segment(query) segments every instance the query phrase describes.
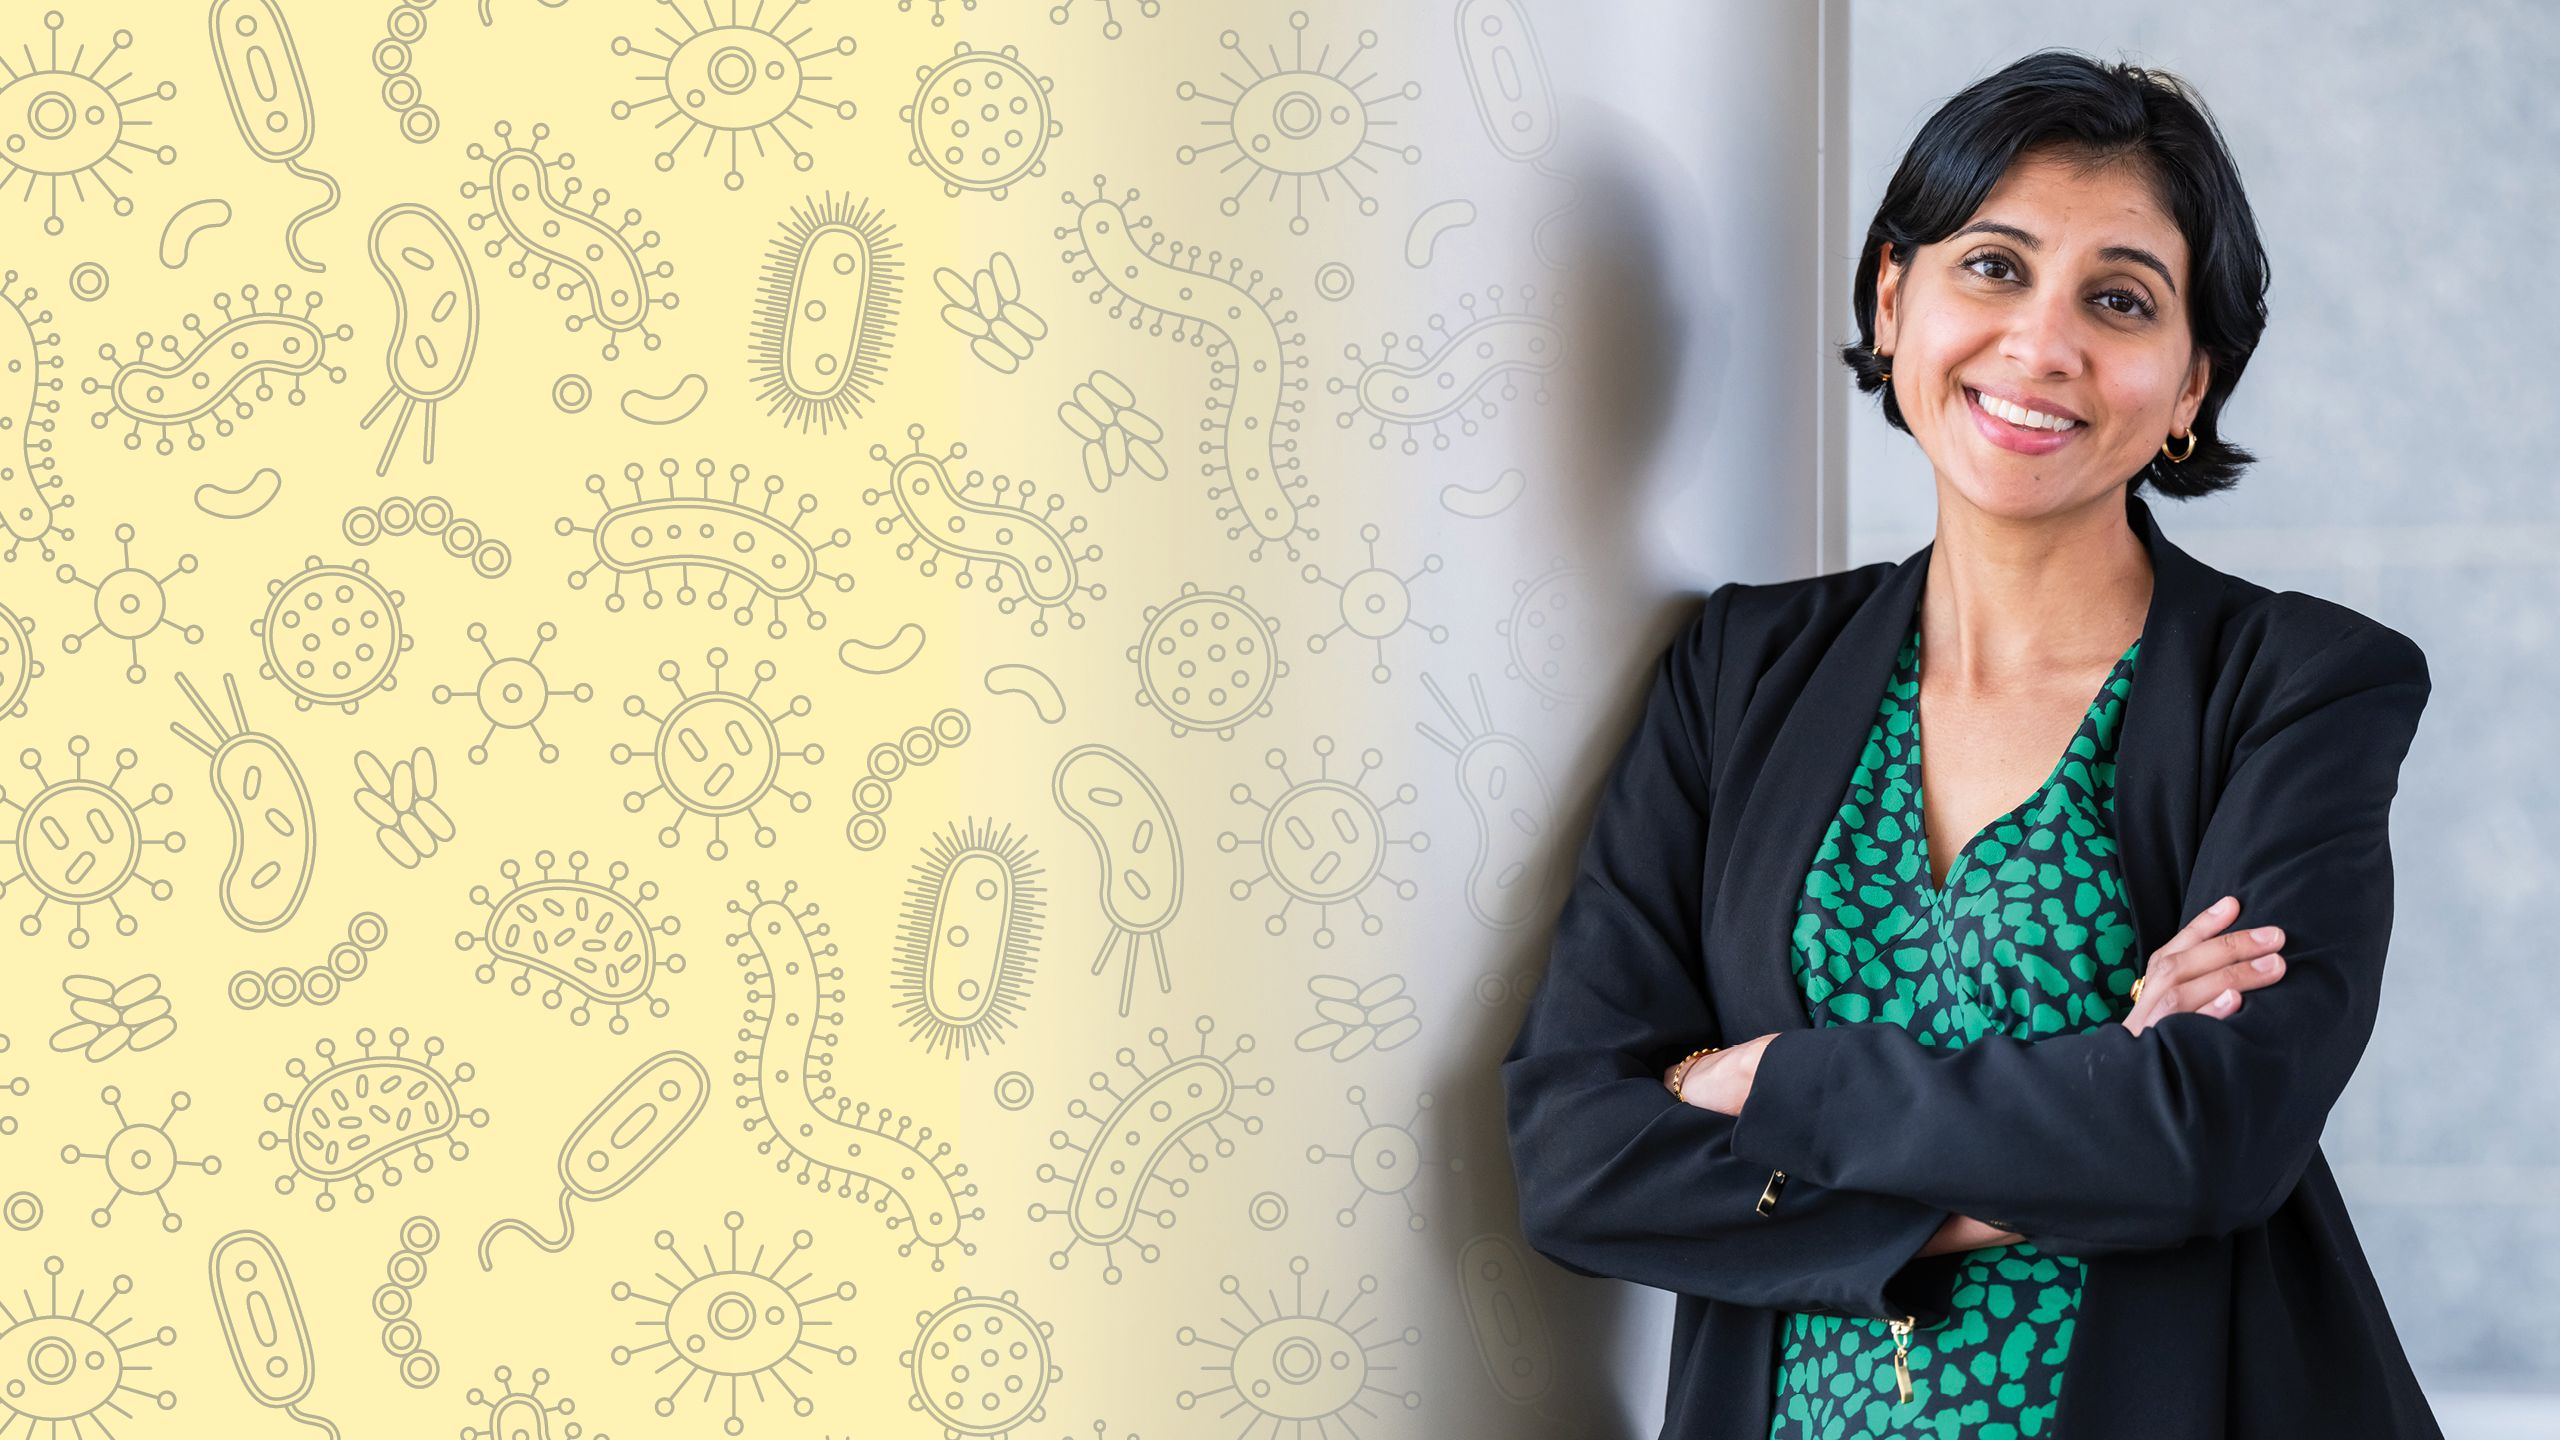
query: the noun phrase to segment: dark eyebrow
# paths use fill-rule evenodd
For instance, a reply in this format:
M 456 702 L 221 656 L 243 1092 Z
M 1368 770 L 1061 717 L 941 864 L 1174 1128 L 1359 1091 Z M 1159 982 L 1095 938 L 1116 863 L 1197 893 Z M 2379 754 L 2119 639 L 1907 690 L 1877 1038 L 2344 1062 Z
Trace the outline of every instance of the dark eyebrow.
M 2147 266 L 2156 272 L 2173 295 L 2177 293 L 2175 284 L 2167 267 L 2159 258 L 2147 250 L 2125 246 L 2107 246 L 2098 251 L 2101 260 L 2113 263 L 2131 263 Z M 2013 240 L 2032 252 L 2040 250 L 2040 241 L 2023 229 L 1994 220 L 1979 220 L 1959 229 L 1950 239 L 1977 232 L 1996 234 Z

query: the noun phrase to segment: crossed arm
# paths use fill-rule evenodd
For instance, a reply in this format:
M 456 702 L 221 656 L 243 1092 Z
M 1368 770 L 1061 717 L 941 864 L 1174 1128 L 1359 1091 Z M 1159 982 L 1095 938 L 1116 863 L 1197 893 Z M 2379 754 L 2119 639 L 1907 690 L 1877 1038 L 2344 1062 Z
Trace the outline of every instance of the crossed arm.
M 2137 1036 L 2117 1025 L 2031 1042 L 1992 1036 L 1949 1052 L 1922 1047 L 1900 1027 L 1873 1023 L 1787 1030 L 1769 1043 L 1741 1117 L 1682 1104 L 1660 1084 L 1661 1068 L 1700 1043 L 1730 1043 L 1700 980 L 1699 892 L 1712 769 L 1700 744 L 1731 587 L 1725 586 L 1663 655 L 1638 726 L 1612 765 L 1555 934 L 1549 967 L 1503 1069 L 1525 1232 L 1535 1248 L 1569 1268 L 1757 1306 L 1865 1316 L 1943 1316 L 1959 1253 L 1918 1255 L 1950 1212 L 1992 1218 L 2043 1248 L 2084 1256 L 2173 1245 L 2259 1223 L 2291 1192 L 2372 1030 L 2392 912 L 2387 813 L 2429 686 L 2422 652 L 2388 630 L 2351 629 L 2283 676 L 2236 747 L 2231 774 L 2190 869 L 2184 914 L 2225 893 L 2287 930 L 2288 975 L 2229 1018 L 2169 1015 Z M 1756 1204 L 1774 1168 L 1787 1173 L 1783 1199 L 1764 1215 Z

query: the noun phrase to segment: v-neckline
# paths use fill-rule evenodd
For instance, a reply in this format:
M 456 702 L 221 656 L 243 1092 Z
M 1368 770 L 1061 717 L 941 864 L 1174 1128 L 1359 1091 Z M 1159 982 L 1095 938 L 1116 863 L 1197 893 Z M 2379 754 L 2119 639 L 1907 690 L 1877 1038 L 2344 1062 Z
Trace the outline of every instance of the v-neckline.
M 2073 748 L 2124 666 L 2141 644 L 2140 635 L 2126 646 L 2081 711 L 2073 733 L 2042 780 L 2020 801 L 1988 820 L 1958 846 L 1943 880 L 1933 881 L 1933 867 L 1926 820 L 1923 733 L 1921 713 L 1922 630 L 1916 621 L 1910 639 L 1913 655 L 1911 772 L 1920 863 L 1917 885 L 1931 910 L 1943 904 L 1959 870 L 1971 853 L 1977 841 L 2046 793 L 2072 757 Z

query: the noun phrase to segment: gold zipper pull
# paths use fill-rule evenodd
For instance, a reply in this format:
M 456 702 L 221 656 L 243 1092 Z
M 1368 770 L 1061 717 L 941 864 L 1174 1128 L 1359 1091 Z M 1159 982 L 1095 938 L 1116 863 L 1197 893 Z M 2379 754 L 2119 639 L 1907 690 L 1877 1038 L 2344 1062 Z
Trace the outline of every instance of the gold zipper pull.
M 1895 1339 L 1894 1367 L 1899 1391 L 1899 1403 L 1908 1404 L 1914 1397 L 1907 1360 L 1910 1337 L 1916 1317 L 1907 1316 L 1888 1322 Z

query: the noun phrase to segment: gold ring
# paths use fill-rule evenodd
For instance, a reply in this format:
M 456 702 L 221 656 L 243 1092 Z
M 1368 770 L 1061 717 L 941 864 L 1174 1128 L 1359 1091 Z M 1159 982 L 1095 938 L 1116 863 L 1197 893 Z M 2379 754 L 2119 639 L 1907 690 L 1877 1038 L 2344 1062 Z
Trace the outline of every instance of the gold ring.
M 2136 978 L 2133 983 L 2128 999 L 2138 1003 L 2144 982 L 2148 975 Z

